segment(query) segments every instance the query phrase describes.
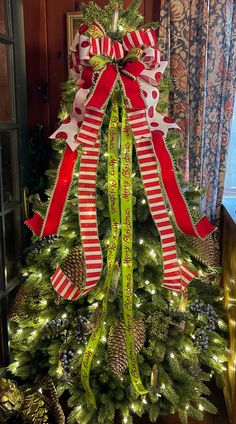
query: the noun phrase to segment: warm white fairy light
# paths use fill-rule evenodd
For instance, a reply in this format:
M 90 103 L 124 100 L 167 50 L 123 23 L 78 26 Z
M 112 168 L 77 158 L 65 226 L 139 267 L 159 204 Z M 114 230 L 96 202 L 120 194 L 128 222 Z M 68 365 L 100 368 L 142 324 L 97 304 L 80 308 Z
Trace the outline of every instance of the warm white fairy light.
M 123 420 L 123 423 L 126 424 L 128 423 L 128 418 L 126 416 Z
M 191 348 L 188 346 L 186 346 L 185 349 L 186 352 L 191 352 Z
M 62 316 L 62 318 L 67 318 L 67 313 L 64 313 Z
M 202 404 L 199 404 L 198 407 L 199 410 L 202 411 L 204 410 L 204 408 Z
M 146 398 L 143 398 L 142 400 L 143 404 L 147 404 L 147 402 Z
M 141 240 L 140 238 L 139 243 L 141 246 L 144 242 L 144 240 L 142 239 Z
M 187 410 L 189 410 L 190 406 L 188 405 L 186 405 L 185 408 Z
M 157 292 L 155 291 L 157 290 L 153 289 L 149 292 L 153 295 Z
M 146 204 L 146 199 L 142 199 L 141 203 L 144 204 Z
M 24 277 L 28 276 L 28 272 L 24 272 L 23 275 Z
M 39 388 L 38 391 L 41 395 L 43 391 L 42 392 L 42 388 Z
M 162 383 L 161 388 L 164 389 L 166 388 L 164 387 L 166 387 L 164 383 Z
M 97 360 L 96 364 L 97 363 L 98 366 L 101 362 L 100 360 Z
M 108 152 L 105 152 L 104 155 L 104 157 L 107 157 L 108 156 Z
M 42 306 L 46 306 L 47 304 L 47 300 L 46 299 L 42 299 L 40 302 L 40 303 Z
M 78 355 L 81 355 L 82 353 L 82 349 L 79 349 L 77 352 Z
M 135 171 L 132 175 L 132 177 L 133 179 L 136 175 Z
M 48 252 L 50 253 L 51 252 L 51 248 L 48 248 L 47 251 Z
M 142 304 L 143 303 L 137 303 L 136 306 L 138 308 L 140 308 Z
M 178 264 L 181 265 L 182 264 L 182 260 L 180 259 L 178 259 Z
M 106 336 L 102 336 L 101 338 L 101 342 L 104 343 L 106 343 L 107 339 L 106 340 Z
M 19 329 L 18 328 L 17 333 L 22 333 L 23 331 L 23 329 Z
M 123 382 L 124 381 L 123 377 L 120 377 L 120 381 Z
M 150 283 L 150 281 L 149 280 L 145 280 L 145 285 L 149 285 Z
M 170 356 L 172 359 L 175 358 L 175 354 L 172 352 L 170 355 Z
M 152 257 L 156 257 L 156 254 L 153 248 L 150 252 L 150 254 Z
M 43 274 L 42 276 L 42 273 L 39 273 L 38 276 L 40 278 L 42 278 Z

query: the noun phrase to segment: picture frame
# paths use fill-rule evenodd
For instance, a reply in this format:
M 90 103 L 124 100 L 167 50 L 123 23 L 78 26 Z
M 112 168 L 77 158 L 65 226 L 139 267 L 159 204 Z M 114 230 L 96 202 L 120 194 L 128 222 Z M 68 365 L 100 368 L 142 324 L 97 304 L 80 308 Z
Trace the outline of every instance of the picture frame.
M 83 23 L 83 13 L 78 11 L 74 12 L 67 12 L 66 15 L 67 38 L 67 43 L 68 53 L 72 43 L 77 31 L 82 23 Z

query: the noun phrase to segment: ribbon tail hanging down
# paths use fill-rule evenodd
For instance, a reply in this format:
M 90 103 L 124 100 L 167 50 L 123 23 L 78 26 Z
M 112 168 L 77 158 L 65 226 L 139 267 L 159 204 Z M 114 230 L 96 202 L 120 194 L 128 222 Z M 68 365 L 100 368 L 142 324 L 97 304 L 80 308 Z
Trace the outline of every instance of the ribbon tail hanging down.
M 77 157 L 77 151 L 72 151 L 70 147 L 67 146 L 61 161 L 57 172 L 57 176 L 53 191 L 48 207 L 45 218 L 43 218 L 40 214 L 36 212 L 33 217 L 25 221 L 25 223 L 32 231 L 32 232 L 38 236 L 45 237 L 51 235 L 57 234 L 60 224 L 62 217 L 63 212 L 69 191 L 71 185 L 73 173 L 74 168 Z
M 132 384 L 137 393 L 143 395 L 149 392 L 143 386 L 140 376 L 137 357 L 135 350 L 133 330 L 133 313 L 132 309 L 133 297 L 133 251 L 132 247 L 133 235 L 133 209 L 132 204 L 133 200 L 132 195 L 132 143 L 133 139 L 132 132 L 129 125 L 125 108 L 123 108 L 121 138 L 121 223 L 122 231 L 121 235 L 122 249 L 122 273 L 123 299 L 124 317 L 126 341 L 126 350 L 130 375 Z
M 87 395 L 88 403 L 94 407 L 96 407 L 96 403 L 94 395 L 90 385 L 90 371 L 94 355 L 96 351 L 103 330 L 106 317 L 111 283 L 116 257 L 119 242 L 120 228 L 120 218 L 119 195 L 119 166 L 118 143 L 119 138 L 118 127 L 119 118 L 118 107 L 115 97 L 112 98 L 112 109 L 108 132 L 108 193 L 109 209 L 111 221 L 111 231 L 107 256 L 107 272 L 104 287 L 104 295 L 101 314 L 100 318 L 90 338 L 84 353 L 81 368 L 81 380 Z
M 85 280 L 85 287 L 80 289 L 65 275 L 59 265 L 57 268 L 53 276 L 51 277 L 52 285 L 56 292 L 65 299 L 75 301 L 80 297 L 86 294 L 97 285 L 100 279 L 103 264 L 101 248 L 98 233 L 98 229 L 96 215 L 96 178 L 100 149 L 100 143 L 98 140 L 94 147 L 87 147 L 83 146 L 80 161 L 80 168 L 78 184 L 79 217 L 80 225 L 80 235 L 84 254 L 86 275 Z
M 161 178 L 171 207 L 173 211 L 173 215 L 179 228 L 183 233 L 188 234 L 194 237 L 205 238 L 214 230 L 214 227 L 205 215 L 197 224 L 192 223 L 191 215 L 178 184 L 173 162 L 172 158 L 167 148 L 163 137 L 159 131 L 152 131 L 152 137 L 154 149 L 160 166 L 161 174 Z

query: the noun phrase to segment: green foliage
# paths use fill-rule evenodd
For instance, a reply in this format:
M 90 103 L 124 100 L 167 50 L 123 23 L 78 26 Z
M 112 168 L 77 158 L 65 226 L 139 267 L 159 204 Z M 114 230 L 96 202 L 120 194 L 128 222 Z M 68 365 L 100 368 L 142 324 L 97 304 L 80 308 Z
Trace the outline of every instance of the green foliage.
M 11 323 L 11 341 L 12 355 L 9 370 L 13 376 L 35 383 L 45 374 L 49 374 L 57 384 L 58 395 L 67 395 L 70 412 L 67 422 L 71 424 L 112 424 L 117 414 L 126 424 L 131 424 L 134 414 L 141 416 L 147 412 L 151 422 L 155 422 L 159 415 L 178 413 L 182 423 L 187 424 L 189 416 L 202 421 L 205 411 L 215 414 L 216 410 L 208 399 L 210 393 L 207 384 L 214 373 L 217 379 L 223 381 L 222 377 L 227 357 L 226 326 L 224 322 L 224 313 L 220 299 L 222 295 L 219 286 L 219 269 L 199 263 L 191 238 L 185 236 L 176 229 L 179 260 L 187 262 L 190 268 L 199 273 L 189 287 L 185 308 L 181 302 L 181 297 L 165 290 L 162 284 L 163 267 L 160 238 L 149 211 L 134 151 L 133 170 L 133 208 L 134 212 L 133 257 L 134 292 L 133 301 L 134 316 L 143 319 L 146 326 L 146 342 L 138 357 L 140 372 L 145 387 L 150 387 L 150 379 L 153 368 L 157 369 L 157 386 L 151 389 L 146 397 L 135 394 L 131 385 L 128 371 L 114 378 L 108 367 L 107 354 L 108 346 L 107 341 L 110 329 L 123 314 L 121 278 L 113 286 L 108 305 L 108 313 L 101 340 L 93 362 L 91 373 L 91 384 L 99 407 L 95 410 L 86 406 L 86 396 L 81 384 L 80 371 L 82 356 L 90 335 L 86 333 L 82 338 L 76 338 L 78 326 L 78 316 L 84 316 L 89 320 L 99 314 L 103 294 L 102 287 L 106 271 L 106 266 L 99 286 L 86 297 L 82 297 L 76 302 L 68 302 L 57 296 L 51 287 L 50 278 L 57 264 L 62 262 L 74 246 L 80 243 L 80 237 L 77 212 L 77 188 L 78 180 L 75 174 L 72 184 L 60 229 L 60 237 L 51 244 L 46 243 L 38 249 L 31 250 L 27 257 L 24 272 L 27 296 L 23 297 Z M 105 264 L 107 253 L 107 242 L 111 231 L 108 207 L 107 178 L 107 132 L 110 109 L 109 105 L 102 129 L 102 143 L 97 182 L 97 211 L 100 237 Z M 191 312 L 190 304 L 197 298 L 212 305 L 218 316 L 214 331 L 206 331 L 209 343 L 207 350 L 200 350 L 196 344 L 196 331 L 202 318 Z M 178 167 L 178 159 L 182 157 L 181 136 L 178 132 L 169 131 L 167 143 L 180 176 L 180 183 L 185 190 L 190 208 L 197 204 L 200 192 L 181 181 L 181 173 Z M 90 23 L 97 19 L 109 33 L 112 20 L 114 1 L 110 1 L 103 9 L 90 1 L 84 10 L 85 22 Z M 140 1 L 136 0 L 124 11 L 119 0 L 119 24 L 124 29 L 135 27 L 142 21 L 138 11 Z M 73 82 L 69 81 L 63 87 L 61 120 L 69 113 L 76 88 Z M 45 325 L 52 320 L 57 320 L 67 316 L 68 324 L 66 331 L 44 338 Z M 159 113 L 165 113 L 168 108 L 168 94 L 171 84 L 171 78 L 163 78 L 159 85 L 161 96 L 158 108 Z M 61 353 L 70 349 L 74 354 L 69 375 L 62 367 Z M 55 152 L 55 162 L 59 162 L 64 146 L 63 140 L 54 140 L 53 145 Z M 56 168 L 47 172 L 50 183 L 46 194 L 50 195 L 56 175 Z M 39 211 L 45 214 L 47 203 L 38 206 Z M 116 261 L 121 262 L 120 245 Z M 198 217 L 198 212 L 191 208 L 193 216 Z M 74 174 L 79 171 L 79 160 Z M 34 244 L 38 238 L 33 237 Z

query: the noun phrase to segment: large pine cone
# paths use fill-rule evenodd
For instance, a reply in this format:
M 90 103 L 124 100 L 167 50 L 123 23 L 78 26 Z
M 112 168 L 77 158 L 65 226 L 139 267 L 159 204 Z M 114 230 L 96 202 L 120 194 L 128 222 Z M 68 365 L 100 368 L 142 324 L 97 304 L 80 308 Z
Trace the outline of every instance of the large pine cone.
M 86 277 L 85 268 L 85 261 L 83 251 L 81 247 L 82 246 L 77 246 L 73 248 L 69 254 L 62 263 L 60 267 L 64 274 L 69 278 L 71 282 L 81 289 L 85 287 L 85 281 Z
M 204 239 L 194 238 L 193 240 L 193 244 L 196 250 L 194 254 L 197 260 L 198 260 L 203 264 L 207 266 L 217 266 L 218 264 L 215 245 L 214 246 L 214 241 L 212 235 L 211 235 Z
M 19 288 L 11 306 L 10 310 L 8 314 L 8 319 L 15 321 L 19 318 L 20 312 L 20 307 L 23 301 L 27 300 L 29 297 L 29 293 L 28 295 L 27 290 L 25 284 L 22 284 Z
M 0 422 L 3 423 L 13 416 L 20 410 L 23 400 L 23 398 L 16 384 L 9 380 L 4 379 L 0 379 Z
M 112 327 L 111 327 L 108 339 L 108 364 L 111 371 L 115 376 L 124 372 L 128 366 L 128 362 L 127 358 L 126 349 L 125 326 L 124 321 L 119 321 Z M 142 319 L 135 319 L 133 325 L 134 342 L 135 348 L 135 352 L 137 353 L 143 348 L 145 341 L 145 326 Z
M 21 407 L 21 409 L 20 413 L 22 418 L 25 423 L 30 424 L 34 423 L 35 424 L 47 424 L 49 423 L 48 418 L 48 410 L 46 406 L 44 401 L 43 396 L 38 393 L 36 393 L 31 389 L 26 389 L 23 393 L 24 397 L 24 401 Z

